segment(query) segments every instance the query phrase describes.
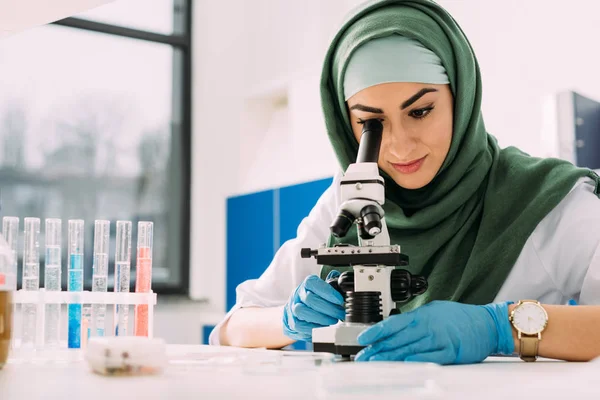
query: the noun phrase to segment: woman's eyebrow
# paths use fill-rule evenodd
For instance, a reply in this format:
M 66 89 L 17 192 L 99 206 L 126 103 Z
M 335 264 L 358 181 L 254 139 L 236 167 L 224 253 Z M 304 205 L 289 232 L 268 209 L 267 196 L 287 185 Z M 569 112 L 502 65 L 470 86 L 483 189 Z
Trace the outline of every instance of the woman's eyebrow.
M 383 114 L 383 110 L 379 108 L 370 107 L 365 105 L 360 104 L 356 104 L 352 106 L 351 105 L 350 110 L 356 110 L 373 113 L 382 114 Z
M 428 93 L 439 91 L 434 88 L 423 88 L 418 92 L 402 103 L 401 108 L 403 110 L 409 107 L 417 101 L 423 96 Z M 373 113 L 379 114 L 383 114 L 383 110 L 379 108 L 376 108 L 360 104 L 356 104 L 352 106 L 351 105 L 350 110 L 356 110 Z
M 409 98 L 409 99 L 402 103 L 401 108 L 403 110 L 415 103 L 418 100 L 423 96 L 428 93 L 433 92 L 437 92 L 438 90 L 434 88 L 423 88 L 418 92 L 414 95 Z

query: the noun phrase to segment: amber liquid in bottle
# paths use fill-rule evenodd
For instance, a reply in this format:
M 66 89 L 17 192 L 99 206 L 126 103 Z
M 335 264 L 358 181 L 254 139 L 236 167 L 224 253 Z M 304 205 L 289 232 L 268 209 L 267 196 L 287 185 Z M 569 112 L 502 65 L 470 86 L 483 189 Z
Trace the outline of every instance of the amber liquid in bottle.
M 12 316 L 11 293 L 10 291 L 0 291 L 0 370 L 4 365 L 8 357 L 9 346 L 10 347 Z

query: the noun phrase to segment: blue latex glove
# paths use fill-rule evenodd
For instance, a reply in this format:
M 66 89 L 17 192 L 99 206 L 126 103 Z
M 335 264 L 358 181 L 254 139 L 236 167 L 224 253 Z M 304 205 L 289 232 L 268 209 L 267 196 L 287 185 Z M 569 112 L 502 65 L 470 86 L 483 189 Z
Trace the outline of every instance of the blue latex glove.
M 367 346 L 356 355 L 355 361 L 407 361 L 430 362 L 441 364 L 463 364 L 480 362 L 492 354 L 512 354 L 514 350 L 511 324 L 508 318 L 508 303 L 499 303 L 484 305 L 470 305 L 447 301 L 435 301 L 410 312 L 392 316 L 366 329 L 357 338 L 360 345 Z
M 297 287 L 284 308 L 283 317 L 284 334 L 288 337 L 295 340 L 312 341 L 312 329 L 315 328 L 333 325 L 345 318 L 344 301 L 343 296 L 330 285 L 315 275 L 310 275 Z M 326 279 L 329 279 L 340 275 L 339 271 L 331 271 Z

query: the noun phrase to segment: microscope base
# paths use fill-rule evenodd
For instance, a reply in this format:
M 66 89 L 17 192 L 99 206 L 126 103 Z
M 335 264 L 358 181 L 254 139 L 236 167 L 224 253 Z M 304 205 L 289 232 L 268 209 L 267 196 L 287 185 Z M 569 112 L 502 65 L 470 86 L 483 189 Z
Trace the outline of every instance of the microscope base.
M 313 334 L 312 338 L 313 344 L 313 350 L 316 352 L 327 352 L 339 355 L 343 357 L 348 357 L 356 355 L 365 346 L 360 346 L 356 339 L 360 333 L 371 325 L 371 324 L 341 322 L 336 325 L 322 328 L 317 328 L 313 329 Z
M 333 343 L 313 343 L 313 352 L 321 352 L 332 353 L 340 356 L 343 358 L 355 356 L 358 352 L 365 347 L 359 346 L 337 346 Z

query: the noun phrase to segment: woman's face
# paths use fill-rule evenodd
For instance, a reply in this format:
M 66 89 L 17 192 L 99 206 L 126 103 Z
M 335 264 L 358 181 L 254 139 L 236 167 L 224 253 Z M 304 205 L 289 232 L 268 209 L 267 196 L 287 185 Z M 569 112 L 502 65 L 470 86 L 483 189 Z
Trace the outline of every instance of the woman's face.
M 449 85 L 438 85 L 415 83 L 384 83 L 364 89 L 351 97 L 347 102 L 353 132 L 357 140 L 360 141 L 364 121 L 371 119 L 380 119 L 383 125 L 383 132 L 378 165 L 400 186 L 407 189 L 416 189 L 424 187 L 434 178 L 444 161 L 451 144 L 453 124 L 453 99 Z

